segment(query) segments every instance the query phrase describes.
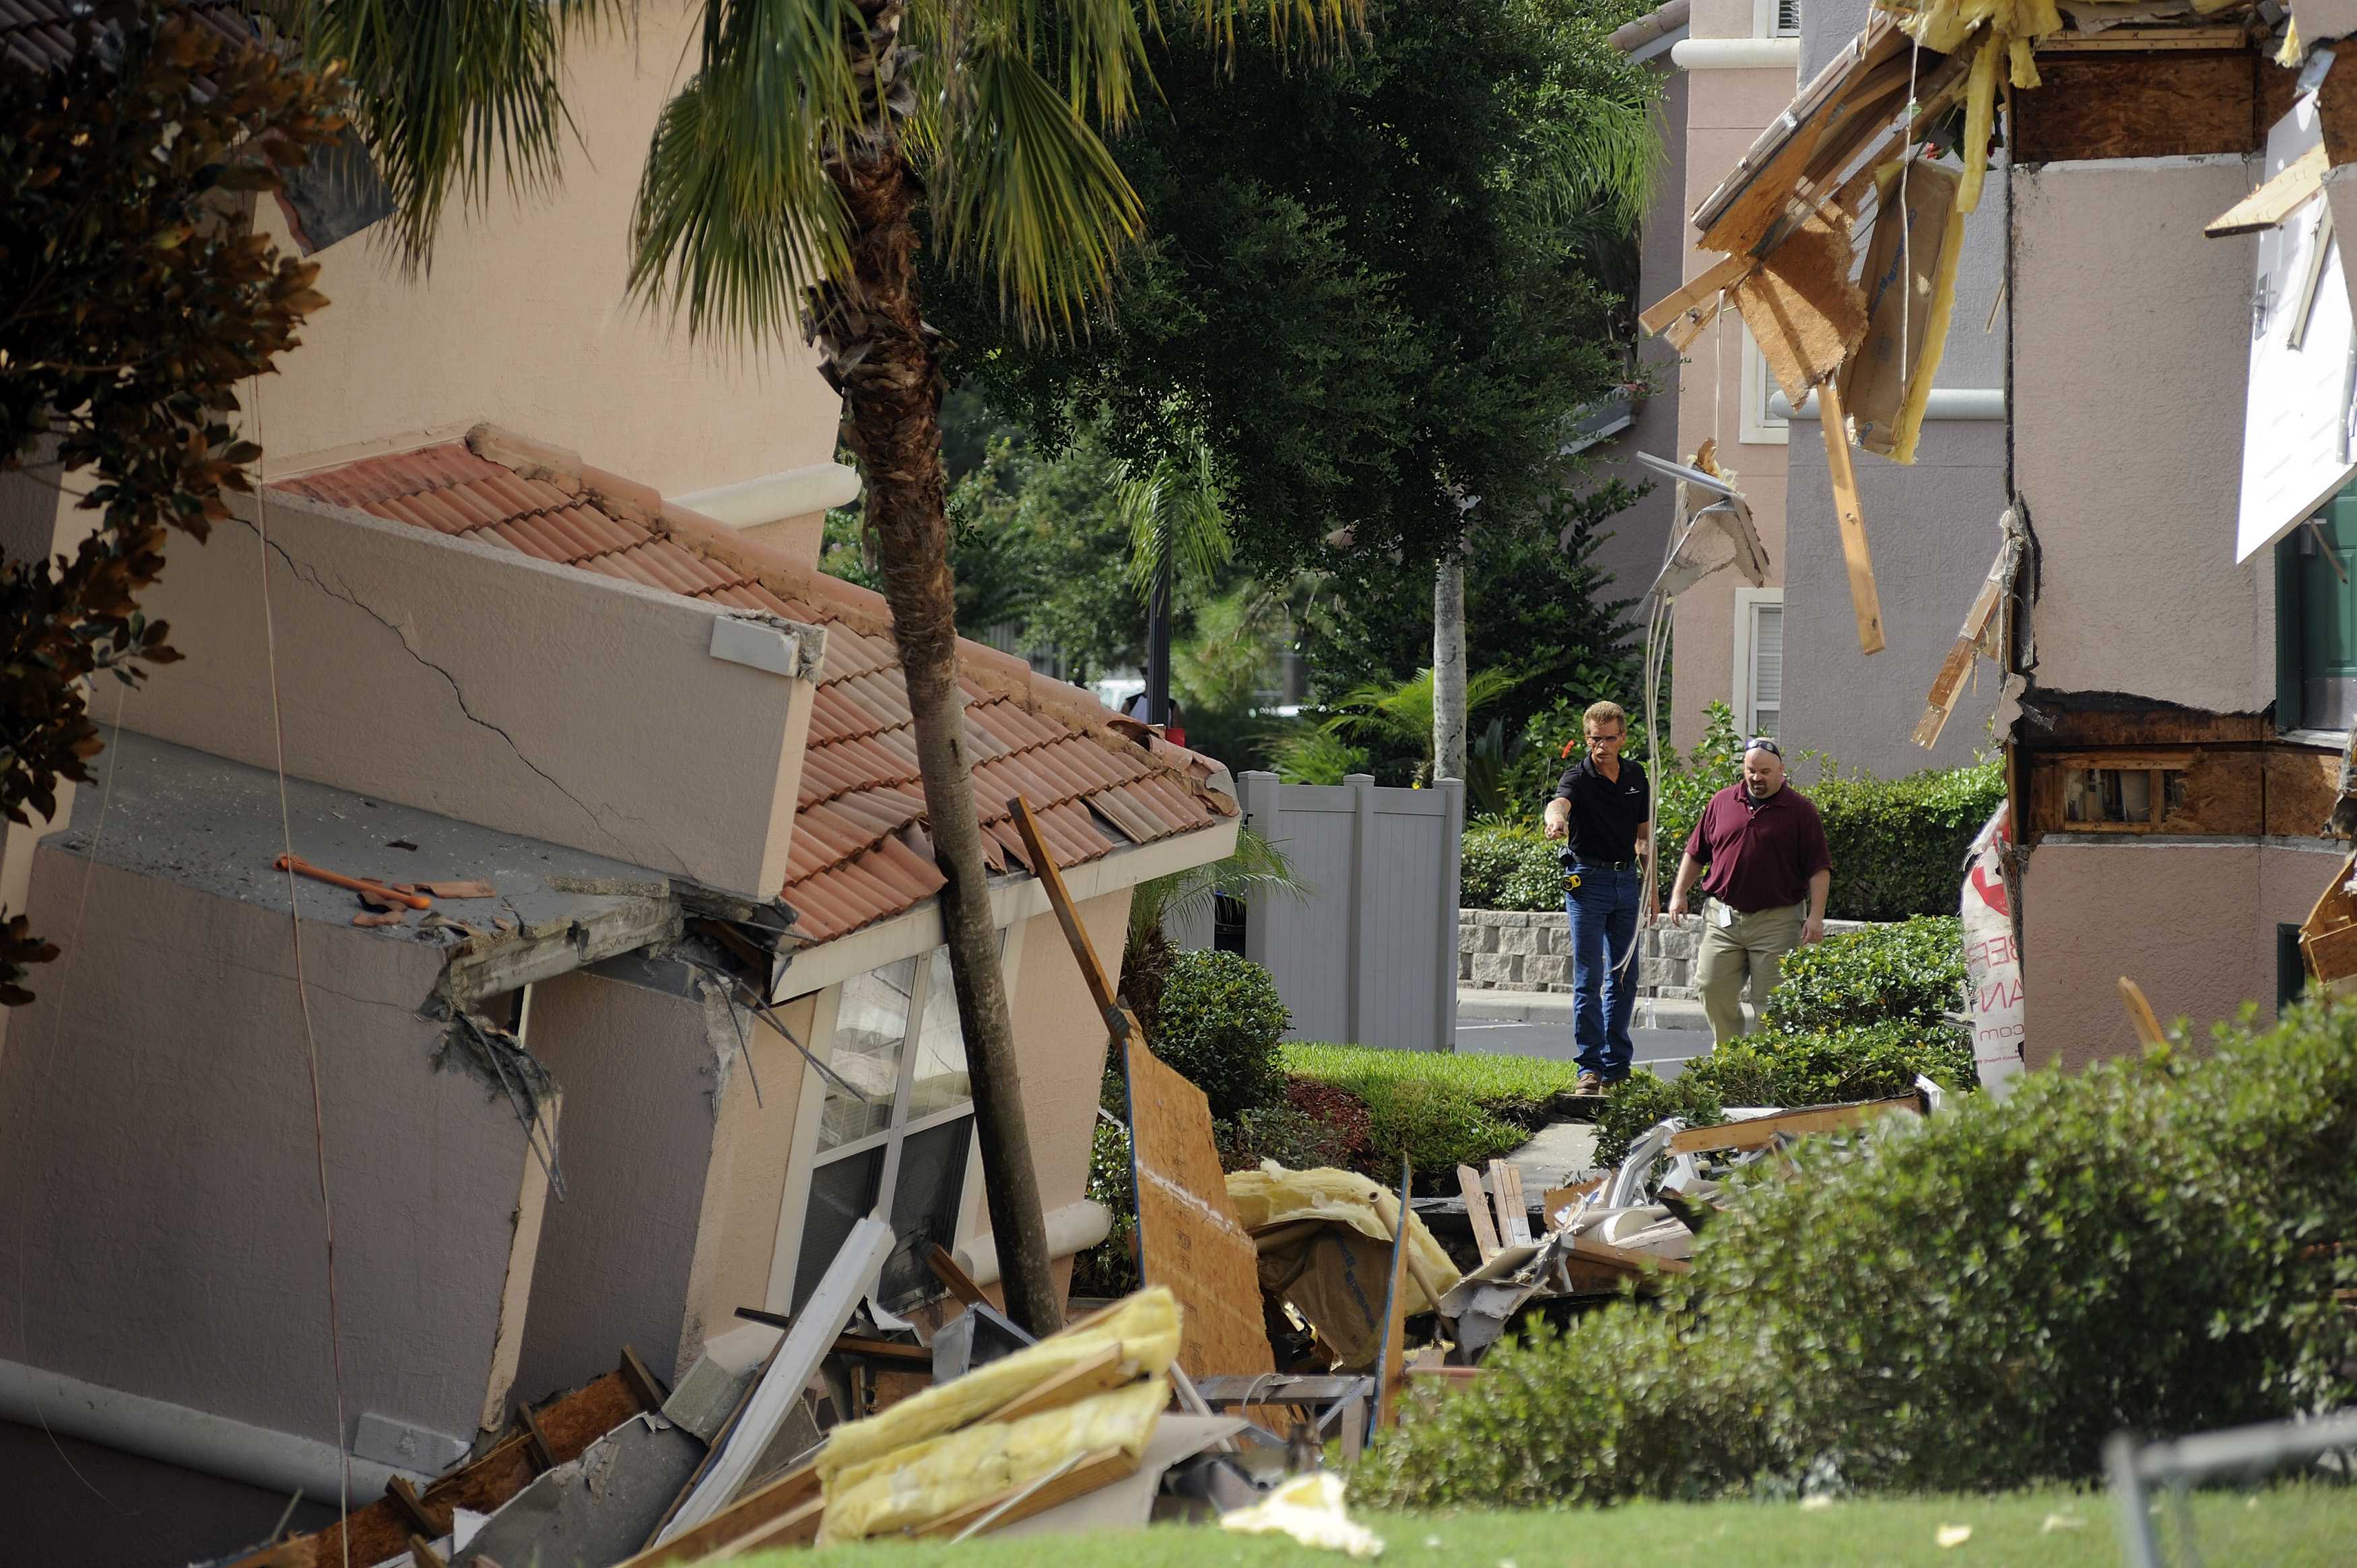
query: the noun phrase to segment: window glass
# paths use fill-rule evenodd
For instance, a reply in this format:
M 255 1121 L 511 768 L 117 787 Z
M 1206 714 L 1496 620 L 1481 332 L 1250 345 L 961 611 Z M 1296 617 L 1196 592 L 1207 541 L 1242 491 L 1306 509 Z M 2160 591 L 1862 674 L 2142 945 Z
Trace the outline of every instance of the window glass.
M 858 1220 L 874 1210 L 888 1146 L 881 1145 L 834 1160 L 815 1168 L 798 1255 L 791 1311 L 800 1312 Z
M 902 1144 L 889 1219 L 897 1242 L 879 1285 L 879 1297 L 888 1306 L 897 1308 L 935 1293 L 936 1281 L 925 1261 L 928 1244 L 952 1247 L 963 1197 L 973 1125 L 972 1116 L 962 1116 L 909 1135 Z
M 965 1102 L 972 1098 L 967 1061 L 946 947 L 934 950 L 928 959 L 928 975 L 908 1119 L 913 1122 Z
M 850 979 L 843 985 L 828 1065 L 857 1095 L 828 1079 L 818 1145 L 822 1153 L 890 1127 L 908 1029 L 916 960 L 909 959 Z

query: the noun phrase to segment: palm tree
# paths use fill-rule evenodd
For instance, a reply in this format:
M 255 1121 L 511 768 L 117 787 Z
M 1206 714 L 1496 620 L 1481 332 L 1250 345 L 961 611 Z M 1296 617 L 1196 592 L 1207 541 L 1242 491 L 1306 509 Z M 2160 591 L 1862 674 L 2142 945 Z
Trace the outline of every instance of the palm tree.
M 1150 86 L 1141 0 L 704 0 L 698 67 L 661 114 L 641 176 L 631 234 L 633 290 L 683 315 L 691 332 L 759 338 L 806 333 L 844 402 L 844 433 L 865 474 L 866 509 L 908 690 L 931 835 L 947 883 L 939 898 L 972 1074 L 980 1149 L 1014 1316 L 1043 1335 L 1060 1324 L 986 886 L 987 874 L 962 721 L 941 431 L 945 341 L 924 321 L 916 258 L 929 239 L 948 263 L 995 278 L 1002 308 L 1028 334 L 1068 335 L 1107 306 L 1118 257 L 1141 231 L 1141 207 L 1104 144 Z M 319 61 L 340 60 L 351 110 L 396 203 L 395 233 L 410 257 L 422 262 L 448 204 L 481 200 L 498 174 L 526 189 L 553 178 L 567 126 L 559 55 L 573 30 L 629 11 L 622 0 L 254 0 Z M 1250 24 L 1308 52 L 1333 47 L 1363 22 L 1363 0 L 1193 0 L 1190 23 L 1225 48 Z

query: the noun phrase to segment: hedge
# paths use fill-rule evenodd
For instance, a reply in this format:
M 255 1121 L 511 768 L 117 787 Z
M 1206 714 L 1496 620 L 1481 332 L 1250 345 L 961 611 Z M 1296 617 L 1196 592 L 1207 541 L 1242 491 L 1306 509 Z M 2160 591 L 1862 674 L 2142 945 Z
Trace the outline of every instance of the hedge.
M 1813 751 L 1795 760 L 1792 779 L 1820 809 L 1835 867 L 1827 913 L 1832 918 L 1878 921 L 1951 912 L 1958 906 L 1963 862 L 1972 839 L 2003 798 L 2002 766 L 1995 761 L 1957 769 L 1925 771 L 1889 781 L 1861 775 L 1842 776 L 1831 759 Z M 1464 908 L 1533 910 L 1562 908 L 1561 879 L 1555 851 L 1536 824 L 1488 821 L 1469 827 L 1464 836 L 1459 902 Z M 1710 725 L 1695 749 L 1682 758 L 1671 751 L 1660 771 L 1656 843 L 1665 880 L 1674 875 L 1687 837 L 1711 796 L 1740 777 L 1739 742 L 1724 704 L 1712 704 Z
M 1367 1106 L 1367 1174 L 1395 1185 L 1401 1154 L 1408 1155 L 1419 1190 L 1452 1190 L 1457 1164 L 1480 1165 L 1519 1148 L 1537 1129 L 1566 1115 L 1577 1102 L 1573 1097 L 1578 1070 L 1575 1064 L 1500 1055 L 1399 1051 L 1330 1044 L 1288 1042 L 1281 1047 L 1283 1068 L 1293 1079 L 1347 1092 Z
M 1666 1279 L 1659 1305 L 1620 1303 L 1492 1352 L 1487 1376 L 1453 1393 L 1432 1391 L 1353 1477 L 1353 1495 L 1375 1506 L 1566 1506 L 1642 1496 L 1688 1498 L 1793 1489 L 1991 1489 L 2096 1477 L 2104 1438 L 2121 1428 L 2166 1436 L 2334 1407 L 2357 1398 L 2357 1320 L 2334 1297 L 2356 1280 L 2357 1222 L 2357 1011 L 2300 1004 L 2267 1033 L 2221 1027 L 2206 1058 L 2181 1046 L 2071 1073 L 2026 1074 L 2005 1101 L 1974 1094 L 1931 1120 L 1891 1119 L 1867 1133 L 1804 1141 L 1790 1176 L 1766 1172 L 1738 1186 L 1732 1208 L 1698 1235 L 1690 1274 Z

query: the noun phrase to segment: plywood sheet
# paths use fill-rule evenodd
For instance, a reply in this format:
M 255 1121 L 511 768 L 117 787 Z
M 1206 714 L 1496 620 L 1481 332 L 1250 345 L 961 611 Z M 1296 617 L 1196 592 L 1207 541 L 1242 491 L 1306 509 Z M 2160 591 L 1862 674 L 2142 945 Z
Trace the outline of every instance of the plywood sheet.
M 1168 1285 L 1185 1311 L 1179 1365 L 1193 1377 L 1273 1372 L 1275 1361 L 1263 1318 L 1257 1246 L 1236 1218 L 1216 1153 L 1207 1100 L 1201 1090 L 1162 1062 L 1133 1035 L 1127 1042 L 1129 1105 L 1138 1212 L 1141 1277 L 1146 1285 Z
M 2267 122 L 2259 118 L 2257 83 L 2262 70 L 2287 76 L 2253 50 L 2040 55 L 2038 63 L 2042 85 L 2013 93 L 2013 157 L 2017 164 L 2063 160 L 2252 153 L 2260 147 Z
M 2264 794 L 2265 832 L 2270 836 L 2302 838 L 2317 835 L 2338 800 L 2339 756 L 2334 753 L 2276 747 L 2264 756 L 2265 789 Z
M 1854 252 L 1846 223 L 1837 229 L 1821 214 L 1813 216 L 1762 261 L 1760 267 L 1736 285 L 1731 294 L 1772 373 L 1794 406 L 1805 400 L 1811 388 L 1836 371 L 1867 334 L 1867 314 L 1863 294 L 1849 275 Z

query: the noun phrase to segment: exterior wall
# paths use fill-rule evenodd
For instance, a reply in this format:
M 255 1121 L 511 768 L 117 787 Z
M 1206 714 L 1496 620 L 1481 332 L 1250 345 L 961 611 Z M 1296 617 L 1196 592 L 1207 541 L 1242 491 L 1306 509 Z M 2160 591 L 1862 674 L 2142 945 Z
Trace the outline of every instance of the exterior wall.
M 1015 929 L 1022 947 L 1013 1011 L 1022 1093 L 1044 1209 L 1051 1211 L 1085 1197 L 1088 1162 L 1109 1043 L 1105 1026 L 1057 919 L 1049 914 L 1033 917 Z M 1125 887 L 1080 903 L 1077 912 L 1100 961 L 1116 978 L 1125 947 L 1131 890 Z M 976 1183 L 969 1234 L 989 1230 L 986 1204 Z
M 813 686 L 710 656 L 712 626 L 726 610 L 355 513 L 324 510 L 274 498 L 269 502 L 268 620 L 262 594 L 257 529 L 242 520 L 220 523 L 204 547 L 180 542 L 146 610 L 171 622 L 184 660 L 158 669 L 124 704 L 124 727 L 259 767 L 275 766 L 268 628 L 274 628 L 277 696 L 290 774 L 766 897 L 781 886 Z
M 436 1069 L 443 1026 L 417 1015 L 441 969 L 434 948 L 309 920 L 302 932 L 332 1201 L 346 1428 L 339 1434 L 306 1028 L 295 983 L 284 893 L 239 902 L 102 865 L 49 845 L 38 852 L 31 904 L 36 929 L 72 935 L 70 963 L 47 975 L 0 1065 L 0 1256 L 19 1260 L 0 1319 L 0 1356 L 101 1385 L 333 1444 L 367 1412 L 465 1440 L 503 1411 L 507 1387 L 498 1371 L 522 1326 L 500 1315 L 508 1282 L 533 1270 L 533 1214 L 545 1183 L 508 1101 L 463 1071 Z
M 689 1278 L 685 1313 L 678 1333 L 680 1367 L 684 1371 L 704 1342 L 742 1326 L 736 1308 L 766 1305 L 780 1207 L 788 1176 L 805 1065 L 800 1051 L 764 1021 L 747 1018 L 741 1047 L 753 1063 L 750 1079 L 740 1063 L 725 1074 L 698 1231 L 700 1240 Z M 796 1039 L 810 1042 L 816 998 L 804 998 L 776 1009 Z M 733 1029 L 719 1048 L 732 1052 L 741 1048 Z
M 1672 516 L 1673 490 L 1629 455 L 1636 451 L 1677 457 L 1681 357 L 1659 338 L 1641 338 L 1637 353 L 1641 372 L 1657 390 L 1636 407 L 1631 427 L 1591 453 L 1598 482 L 1617 478 L 1633 487 L 1651 482 L 1651 491 L 1608 522 L 1609 536 L 1599 542 L 1593 561 L 1613 579 L 1603 596 L 1609 600 L 1641 596 L 1658 569 Z M 1662 55 L 1654 62 L 1663 75 L 1663 95 L 1655 112 L 1664 155 L 1656 173 L 1656 196 L 1641 227 L 1640 280 L 1634 306 L 1641 310 L 1676 288 L 1685 276 L 1684 258 L 1689 246 L 1685 215 L 1689 78 Z
M 1999 517 L 2007 504 L 2007 428 L 2000 421 L 1926 420 L 1912 467 L 1853 448 L 1888 647 L 1876 656 L 1860 653 L 1819 423 L 1798 417 L 1792 422 L 1786 499 L 1783 732 L 1792 744 L 1828 752 L 1845 765 L 1890 778 L 1930 767 L 1960 767 L 1987 745 L 2000 683 L 1986 668 L 1953 712 L 1938 746 L 1927 752 L 1910 739 L 1932 680 L 2002 542 Z M 2007 324 L 1984 330 L 2005 274 L 2007 198 L 1999 154 L 1979 207 L 1965 221 L 1953 310 L 1935 385 L 1943 389 L 2004 389 Z M 1868 23 L 1867 0 L 1811 0 L 1803 12 L 1801 81 L 1808 81 Z
M 2033 619 L 2039 686 L 2067 692 L 2118 692 L 2222 712 L 2259 712 L 2274 698 L 2272 572 L 2266 553 L 2239 567 L 2233 560 L 2254 246 L 2251 238 L 2205 239 L 2201 226 L 2251 189 L 2252 166 L 2239 156 L 2050 164 L 2014 170 L 2015 473 L 2042 556 Z M 2134 258 L 2134 287 L 2117 285 L 2123 259 Z
M 9 1520 L 10 1549 L 26 1564 L 74 1564 L 76 1568 L 157 1568 L 158 1564 L 211 1562 L 265 1540 L 288 1509 L 288 1498 L 266 1488 L 228 1481 L 31 1425 L 0 1422 L 0 1516 Z M 306 1496 L 286 1519 L 287 1534 L 302 1534 L 335 1524 L 339 1513 L 332 1495 L 324 1504 Z
M 1676 456 L 1682 459 L 1715 437 L 1718 460 L 1746 496 L 1768 556 L 1770 585 L 1782 583 L 1786 562 L 1786 446 L 1781 443 L 1742 442 L 1743 330 L 1738 314 L 1729 309 L 1690 346 L 1679 384 Z M 1684 210 L 1690 213 L 1732 168 L 1762 130 L 1786 109 L 1798 86 L 1796 72 L 1780 68 L 1695 70 L 1688 74 Z M 1672 677 L 1672 740 L 1679 747 L 1692 746 L 1705 727 L 1706 703 L 1730 701 L 1736 589 L 1742 579 L 1723 570 L 1682 594 L 1675 606 Z M 1690 37 L 1695 39 L 1751 38 L 1754 23 L 1752 0 L 1694 0 Z M 1691 226 L 1681 224 L 1683 282 L 1716 264 L 1719 256 L 1694 249 Z
M 680 0 L 635 7 L 629 28 L 606 26 L 567 48 L 567 92 L 574 124 L 554 188 L 538 196 L 513 197 L 498 181 L 479 213 L 451 212 L 426 273 L 405 270 L 379 228 L 321 251 L 318 287 L 333 303 L 305 326 L 302 347 L 259 383 L 253 433 L 272 478 L 323 465 L 360 444 L 490 419 L 545 441 L 595 454 L 597 462 L 673 495 L 828 461 L 834 455 L 839 405 L 799 340 L 755 351 L 726 340 L 691 344 L 683 326 L 625 297 L 631 201 L 657 113 L 694 63 L 696 18 Z M 292 252 L 276 204 L 263 203 L 259 226 Z
M 2341 862 L 2339 847 L 2276 840 L 2122 839 L 2098 843 L 2053 834 L 2030 852 L 2023 884 L 2027 1041 L 2029 1065 L 2075 1069 L 2137 1048 L 2115 985 L 2122 975 L 2138 982 L 2163 1024 L 2187 1018 L 2197 1042 L 2216 1021 L 2233 1019 L 2245 1002 L 2256 1004 L 2262 1020 L 2274 1015 L 2276 926 L 2302 920 Z

